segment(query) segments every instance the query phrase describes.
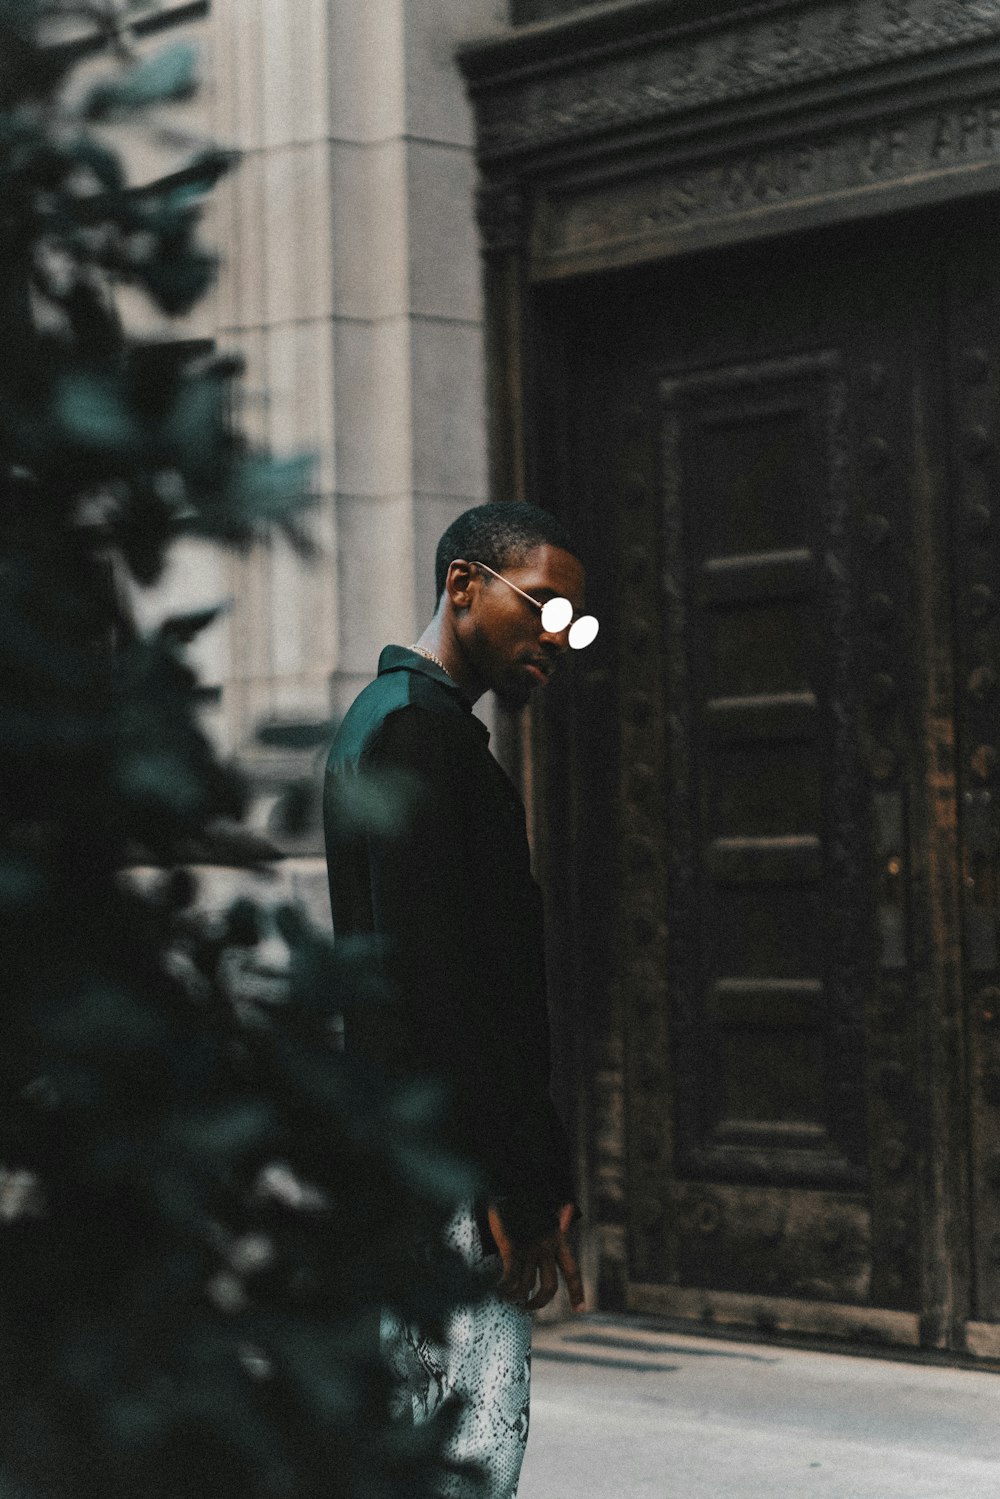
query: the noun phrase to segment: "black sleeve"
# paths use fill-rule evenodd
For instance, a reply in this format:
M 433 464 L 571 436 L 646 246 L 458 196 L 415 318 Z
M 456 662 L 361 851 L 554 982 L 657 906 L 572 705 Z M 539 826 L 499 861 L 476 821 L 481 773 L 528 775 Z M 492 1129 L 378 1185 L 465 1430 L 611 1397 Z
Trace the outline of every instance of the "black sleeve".
M 401 1001 L 416 1067 L 445 1080 L 458 1140 L 483 1172 L 489 1197 L 499 1203 L 509 1230 L 517 1239 L 535 1238 L 555 1225 L 557 1207 L 573 1196 L 568 1143 L 550 1096 L 540 901 L 531 878 L 515 878 L 475 762 L 477 747 L 458 741 L 446 719 L 413 705 L 388 716 L 366 753 L 362 767 L 399 776 L 412 791 L 392 832 L 369 838 L 368 852 L 374 926 L 389 939 L 388 969 Z

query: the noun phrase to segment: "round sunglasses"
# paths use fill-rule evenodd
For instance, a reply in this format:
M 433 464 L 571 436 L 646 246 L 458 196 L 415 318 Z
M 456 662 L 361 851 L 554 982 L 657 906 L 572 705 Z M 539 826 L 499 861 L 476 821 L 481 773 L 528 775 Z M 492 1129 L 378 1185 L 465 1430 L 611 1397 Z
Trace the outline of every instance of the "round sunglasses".
M 549 634 L 560 634 L 569 627 L 568 643 L 571 648 L 577 650 L 585 648 L 593 642 L 599 630 L 599 623 L 595 616 L 589 615 L 580 616 L 574 620 L 572 603 L 566 597 L 555 597 L 542 603 L 487 565 L 480 562 L 472 562 L 468 565 L 478 567 L 503 582 L 540 612 L 543 629 Z

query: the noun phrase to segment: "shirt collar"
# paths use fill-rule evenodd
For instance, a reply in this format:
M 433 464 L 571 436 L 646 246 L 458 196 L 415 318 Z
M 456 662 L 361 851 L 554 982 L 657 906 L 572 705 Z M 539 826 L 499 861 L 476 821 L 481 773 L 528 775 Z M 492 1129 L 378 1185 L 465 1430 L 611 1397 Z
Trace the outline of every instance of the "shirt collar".
M 490 736 L 485 724 L 473 714 L 471 703 L 455 680 L 434 662 L 411 648 L 388 644 L 381 653 L 378 664 L 378 675 L 404 670 L 421 673 L 446 690 L 457 699 L 477 727 L 488 740 Z

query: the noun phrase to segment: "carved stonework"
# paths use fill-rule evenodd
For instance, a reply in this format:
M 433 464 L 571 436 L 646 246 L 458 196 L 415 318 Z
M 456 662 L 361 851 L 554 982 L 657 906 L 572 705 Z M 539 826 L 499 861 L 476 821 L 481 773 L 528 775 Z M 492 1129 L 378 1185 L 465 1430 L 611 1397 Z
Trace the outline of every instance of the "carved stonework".
M 544 42 L 515 36 L 468 51 L 463 58 L 477 112 L 480 161 L 489 180 L 481 213 L 486 250 L 530 249 L 529 272 L 539 280 L 644 260 L 1000 188 L 1000 92 L 994 56 L 1000 36 L 999 0 L 756 0 L 695 22 L 649 4 L 616 11 L 615 31 L 593 35 L 594 22 L 577 15 Z
M 483 249 L 488 253 L 500 253 L 521 249 L 525 243 L 527 221 L 525 194 L 518 184 L 505 183 L 497 184 L 488 183 L 481 186 L 477 196 L 477 216 Z
M 793 1293 L 809 1300 L 864 1304 L 870 1294 L 870 1214 L 863 1199 L 847 1193 L 836 1195 L 773 1187 L 748 1189 L 739 1185 L 683 1183 L 676 1186 L 670 1206 L 676 1230 L 681 1283 L 716 1290 L 738 1289 L 764 1295 Z
M 534 229 L 532 254 L 538 268 L 628 249 L 633 253 L 646 241 L 660 246 L 667 238 L 675 248 L 709 239 L 715 242 L 760 231 L 765 222 L 820 204 L 884 193 L 898 183 L 904 193 L 934 194 L 937 183 L 952 183 L 964 172 L 1000 171 L 1000 88 L 960 104 L 899 112 L 833 133 L 830 129 L 673 167 L 658 166 L 655 171 L 539 200 Z
M 747 6 L 744 12 L 668 29 L 581 56 L 571 53 L 557 64 L 503 73 L 495 80 L 474 77 L 486 69 L 470 54 L 469 66 L 479 98 L 479 144 L 483 160 L 534 151 L 618 127 L 636 125 L 711 105 L 745 99 L 833 78 L 840 73 L 891 63 L 1000 36 L 1000 6 L 993 0 L 828 0 L 789 14 L 789 6 Z
M 915 913 L 915 883 L 920 877 L 909 839 L 920 794 L 919 773 L 913 765 L 912 745 L 919 738 L 919 684 L 913 679 L 912 603 L 900 584 L 912 538 L 912 501 L 907 478 L 908 450 L 900 415 L 912 400 L 911 374 L 878 323 L 867 331 L 857 366 L 863 374 L 854 391 L 861 461 L 856 478 L 856 539 L 853 557 L 856 596 L 861 705 L 858 722 L 869 773 L 871 875 L 875 893 L 874 970 L 866 1046 L 870 1079 L 869 1114 L 874 1301 L 884 1307 L 906 1308 L 915 1304 L 922 1233 L 915 1177 L 921 1150 L 920 1123 L 930 1108 L 922 1086 L 919 1028 L 925 1011 L 917 927 L 925 925 Z

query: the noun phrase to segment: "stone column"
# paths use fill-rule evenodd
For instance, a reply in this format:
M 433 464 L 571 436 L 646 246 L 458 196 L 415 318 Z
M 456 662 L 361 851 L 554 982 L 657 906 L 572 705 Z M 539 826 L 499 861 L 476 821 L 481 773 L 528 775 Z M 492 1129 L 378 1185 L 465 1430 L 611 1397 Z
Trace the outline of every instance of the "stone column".
M 233 612 L 211 647 L 223 691 L 220 732 L 227 747 L 246 753 L 261 718 L 320 718 L 341 713 L 374 672 L 381 644 L 412 640 L 434 607 L 433 554 L 437 537 L 455 515 L 486 498 L 483 319 L 474 195 L 471 112 L 453 55 L 461 44 L 505 22 L 505 0 L 242 0 L 213 0 L 210 23 L 215 135 L 243 151 L 243 166 L 220 191 L 211 226 L 225 262 L 214 308 L 215 337 L 248 357 L 245 421 L 276 452 L 308 448 L 319 454 L 316 530 L 324 552 L 318 565 L 304 566 L 278 542 L 228 566 Z
M 460 43 L 504 21 L 504 0 L 334 0 L 331 11 L 334 330 L 338 426 L 336 448 L 340 649 L 333 676 L 333 711 L 342 710 L 374 672 L 380 645 L 389 640 L 405 643 L 419 633 L 434 606 L 433 561 L 436 539 L 455 515 L 486 498 L 483 318 L 474 206 L 473 121 L 453 55 Z
M 219 285 L 193 325 L 163 336 L 203 336 L 246 357 L 241 424 L 277 454 L 310 450 L 318 456 L 313 532 L 321 548 L 318 562 L 305 563 L 279 539 L 237 558 L 196 546 L 184 547 L 155 603 L 156 612 L 229 598 L 230 612 L 196 644 L 204 677 L 221 692 L 209 719 L 223 749 L 242 758 L 266 790 L 289 766 L 254 741 L 259 722 L 337 718 L 374 673 L 382 644 L 414 640 L 434 608 L 433 557 L 437 537 L 455 515 L 486 498 L 486 416 L 480 264 L 475 224 L 472 114 L 454 56 L 460 45 L 505 23 L 505 0 L 212 0 L 208 16 L 174 32 L 191 32 L 202 53 L 205 85 L 184 124 L 242 152 L 242 163 L 209 202 L 205 236 L 222 255 Z M 321 864 L 319 831 L 296 852 Z
M 329 678 L 340 650 L 336 563 L 334 350 L 331 185 L 331 34 L 327 0 L 213 0 L 210 22 L 214 63 L 215 136 L 242 151 L 242 165 L 219 191 L 212 228 L 224 262 L 214 309 L 218 345 L 243 351 L 247 361 L 242 419 L 250 432 L 279 455 L 305 450 L 316 453 L 316 507 L 310 527 L 321 550 L 319 562 L 306 566 L 280 538 L 228 563 L 231 603 L 223 694 L 223 735 L 228 748 L 246 753 L 261 719 L 325 719 L 329 710 Z

